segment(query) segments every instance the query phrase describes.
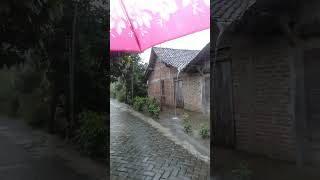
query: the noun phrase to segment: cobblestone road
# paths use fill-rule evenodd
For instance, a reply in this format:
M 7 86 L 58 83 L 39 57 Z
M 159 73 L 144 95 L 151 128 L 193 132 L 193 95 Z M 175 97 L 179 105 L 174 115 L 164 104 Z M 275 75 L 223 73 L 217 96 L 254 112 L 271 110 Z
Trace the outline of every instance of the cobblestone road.
M 173 179 L 177 180 L 182 179 L 201 179 L 209 179 L 209 165 L 202 161 L 196 158 L 187 151 L 164 136 L 158 131 L 142 120 L 132 115 L 123 108 L 121 104 L 111 99 L 111 105 L 110 109 L 111 117 L 111 141 L 110 154 L 111 168 L 110 168 L 112 180 L 123 179 L 138 179 L 142 180 L 161 179 Z

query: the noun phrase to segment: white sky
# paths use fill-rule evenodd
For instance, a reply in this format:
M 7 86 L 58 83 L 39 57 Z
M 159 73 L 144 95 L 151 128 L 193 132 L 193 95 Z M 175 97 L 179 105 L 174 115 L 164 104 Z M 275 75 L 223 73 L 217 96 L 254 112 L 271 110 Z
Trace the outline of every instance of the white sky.
M 208 29 L 202 31 L 185 36 L 184 36 L 180 38 L 169 41 L 166 42 L 159 45 L 154 46 L 156 47 L 164 47 L 178 49 L 185 49 L 196 50 L 200 50 L 206 46 L 210 41 L 210 29 Z M 141 59 L 142 57 L 143 62 L 148 63 L 151 51 L 151 48 L 150 48 L 141 53 L 140 54 Z

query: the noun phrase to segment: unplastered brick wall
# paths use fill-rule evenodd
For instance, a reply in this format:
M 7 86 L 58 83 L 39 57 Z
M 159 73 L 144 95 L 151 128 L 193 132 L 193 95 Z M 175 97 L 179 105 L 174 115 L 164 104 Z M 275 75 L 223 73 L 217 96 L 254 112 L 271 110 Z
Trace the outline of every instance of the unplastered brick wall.
M 201 97 L 202 87 L 202 78 L 199 73 L 191 73 L 193 74 L 187 73 L 183 73 L 181 77 L 183 84 L 183 90 L 184 104 L 184 108 L 192 111 L 196 111 L 201 112 L 202 104 L 201 106 L 202 100 L 202 95 Z
M 164 95 L 163 93 L 164 101 L 164 105 L 173 106 L 174 106 L 174 88 L 173 79 L 176 75 L 176 71 L 171 67 L 164 64 L 158 61 L 155 64 L 154 69 L 150 75 L 148 79 L 148 93 L 149 97 L 153 97 L 157 99 L 160 103 L 161 89 L 161 80 L 165 81 L 164 82 Z
M 294 160 L 295 152 L 294 123 L 293 125 L 292 112 L 290 110 L 290 61 L 294 60 L 293 54 L 286 42 L 276 38 L 261 42 L 251 42 L 243 38 L 236 38 L 231 51 L 232 65 L 233 89 L 234 114 L 236 129 L 236 144 L 238 149 L 266 155 L 273 158 L 290 160 Z
M 148 81 L 148 93 L 149 97 L 155 97 L 160 103 L 161 87 L 161 80 L 165 81 L 164 82 L 164 93 L 163 95 L 164 99 L 163 104 L 169 106 L 175 106 L 174 93 L 174 79 L 177 75 L 177 70 L 160 62 L 156 62 L 153 72 L 150 75 Z M 184 108 L 188 110 L 201 112 L 202 104 L 201 98 L 202 88 L 202 78 L 199 73 L 195 73 L 191 74 L 187 73 L 181 73 L 178 78 L 181 79 L 183 84 L 183 88 L 182 90 L 184 101 Z

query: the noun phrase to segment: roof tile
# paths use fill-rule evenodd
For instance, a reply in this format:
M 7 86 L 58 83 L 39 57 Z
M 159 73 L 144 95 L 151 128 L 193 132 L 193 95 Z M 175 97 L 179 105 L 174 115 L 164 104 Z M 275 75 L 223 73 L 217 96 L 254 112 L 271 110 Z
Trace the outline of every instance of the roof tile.
M 197 55 L 200 51 L 201 50 L 192 50 L 176 49 L 166 48 L 155 47 L 151 48 L 153 49 L 159 60 L 166 64 L 170 65 L 176 68 L 181 70 L 193 60 Z
M 232 22 L 240 18 L 246 10 L 256 2 L 256 0 L 214 0 L 212 4 L 212 16 L 214 21 L 221 22 Z

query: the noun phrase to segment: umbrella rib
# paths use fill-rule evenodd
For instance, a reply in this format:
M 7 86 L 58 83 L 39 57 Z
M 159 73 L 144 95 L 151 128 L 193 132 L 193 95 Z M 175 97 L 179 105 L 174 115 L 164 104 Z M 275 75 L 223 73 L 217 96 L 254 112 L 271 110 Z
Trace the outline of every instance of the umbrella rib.
M 136 31 L 135 31 L 131 22 L 131 19 L 130 19 L 124 4 L 123 1 L 124 0 L 120 0 L 121 2 L 121 7 L 122 7 L 125 14 L 129 22 L 130 26 L 131 29 L 133 33 L 139 48 L 139 49 L 141 53 L 141 47 L 140 43 L 136 34 Z

